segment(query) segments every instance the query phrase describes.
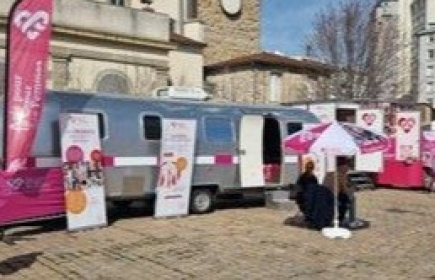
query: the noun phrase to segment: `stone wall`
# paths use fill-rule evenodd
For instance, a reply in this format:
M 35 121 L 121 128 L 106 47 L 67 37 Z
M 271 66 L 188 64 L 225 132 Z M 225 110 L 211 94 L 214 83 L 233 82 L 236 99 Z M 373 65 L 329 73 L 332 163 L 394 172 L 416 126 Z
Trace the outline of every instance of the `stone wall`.
M 239 69 L 235 71 L 230 71 L 211 74 L 207 75 L 207 82 L 213 85 L 214 91 L 212 92 L 214 100 L 223 101 L 228 101 L 250 103 L 269 103 L 270 79 L 271 74 L 278 71 L 272 68 L 249 68 Z M 304 74 L 294 73 L 287 71 L 280 70 L 281 76 L 281 97 L 279 102 L 282 103 L 306 100 L 310 92 L 315 92 L 317 87 L 317 83 L 316 79 Z
M 207 79 L 208 82 L 214 85 L 213 99 L 218 101 L 231 102 L 239 102 L 254 103 L 255 97 L 255 93 L 254 72 L 250 69 L 244 69 L 234 72 L 230 72 L 208 76 Z
M 205 64 L 215 63 L 214 62 L 226 60 L 236 57 L 259 52 L 260 46 L 260 0 L 248 0 L 242 1 L 243 5 L 240 14 L 233 16 L 229 16 L 224 13 L 219 0 L 199 0 L 198 3 L 198 17 L 205 25 L 205 42 L 208 44 L 204 51 Z

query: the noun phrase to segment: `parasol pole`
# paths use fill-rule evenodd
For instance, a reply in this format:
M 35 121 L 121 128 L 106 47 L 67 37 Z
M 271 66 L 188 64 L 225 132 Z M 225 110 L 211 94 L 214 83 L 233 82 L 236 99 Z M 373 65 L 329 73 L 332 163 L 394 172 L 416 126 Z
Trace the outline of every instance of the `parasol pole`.
M 336 167 L 335 166 L 334 175 L 334 209 L 333 224 L 334 228 L 338 228 L 339 227 L 338 212 L 338 172 Z M 336 165 L 336 157 L 334 155 L 335 159 L 334 162 Z
M 334 185 L 333 190 L 334 202 L 334 206 L 333 204 L 334 210 L 333 227 L 322 228 L 322 232 L 323 236 L 333 239 L 334 238 L 341 238 L 346 239 L 350 238 L 352 234 L 351 233 L 348 229 L 339 227 L 338 214 L 338 175 L 336 163 L 336 158 L 335 154 L 327 154 L 327 166 L 328 164 L 328 157 L 333 156 L 334 156 L 334 162 L 335 166 L 334 171 Z M 327 168 L 328 170 L 328 165 Z

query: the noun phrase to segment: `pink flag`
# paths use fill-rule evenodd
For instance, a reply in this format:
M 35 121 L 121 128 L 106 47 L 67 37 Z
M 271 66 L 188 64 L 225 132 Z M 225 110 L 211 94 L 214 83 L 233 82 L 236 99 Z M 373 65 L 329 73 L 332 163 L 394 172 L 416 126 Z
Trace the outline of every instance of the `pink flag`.
M 22 169 L 25 165 L 33 144 L 41 114 L 44 100 L 47 68 L 47 62 L 49 54 L 49 43 L 51 35 L 52 15 L 52 0 L 17 0 L 10 12 L 8 26 L 7 70 L 6 97 L 6 147 L 6 171 L 13 172 Z

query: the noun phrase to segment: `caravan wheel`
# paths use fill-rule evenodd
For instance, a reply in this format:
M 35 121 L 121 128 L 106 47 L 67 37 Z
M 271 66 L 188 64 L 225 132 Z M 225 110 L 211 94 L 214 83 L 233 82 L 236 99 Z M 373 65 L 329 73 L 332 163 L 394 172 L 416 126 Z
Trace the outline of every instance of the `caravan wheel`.
M 211 190 L 205 188 L 201 189 L 194 189 L 191 195 L 190 206 L 190 212 L 194 214 L 201 214 L 205 213 L 210 212 L 213 210 L 214 204 L 214 195 Z

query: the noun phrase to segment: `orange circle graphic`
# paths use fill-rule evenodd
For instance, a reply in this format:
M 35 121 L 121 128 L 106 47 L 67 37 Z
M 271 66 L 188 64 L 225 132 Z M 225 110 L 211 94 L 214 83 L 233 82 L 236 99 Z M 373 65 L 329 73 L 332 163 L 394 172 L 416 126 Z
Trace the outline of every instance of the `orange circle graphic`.
M 74 214 L 80 214 L 86 208 L 87 202 L 86 194 L 81 190 L 69 190 L 66 195 L 66 205 L 67 211 L 68 211 Z
M 180 171 L 184 170 L 187 166 L 188 163 L 186 158 L 184 157 L 179 157 L 176 162 L 175 164 L 178 171 Z

